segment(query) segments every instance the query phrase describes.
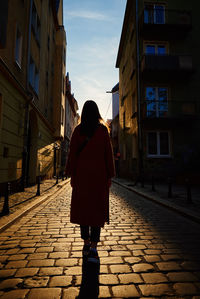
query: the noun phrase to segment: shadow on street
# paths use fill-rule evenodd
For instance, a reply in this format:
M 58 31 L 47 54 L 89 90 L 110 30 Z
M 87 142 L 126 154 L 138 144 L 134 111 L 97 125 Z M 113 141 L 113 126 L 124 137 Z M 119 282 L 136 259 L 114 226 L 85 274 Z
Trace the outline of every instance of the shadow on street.
M 87 262 L 87 258 L 83 258 L 82 271 L 82 278 L 79 296 L 75 298 L 79 299 L 84 298 L 93 299 L 98 298 L 99 292 L 99 279 L 100 263 L 98 264 Z

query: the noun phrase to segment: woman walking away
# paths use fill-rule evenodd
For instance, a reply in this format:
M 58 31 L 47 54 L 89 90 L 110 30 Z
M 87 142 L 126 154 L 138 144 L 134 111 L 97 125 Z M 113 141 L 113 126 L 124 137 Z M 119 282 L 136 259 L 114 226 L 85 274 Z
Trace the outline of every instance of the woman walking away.
M 81 237 L 84 241 L 83 252 L 83 256 L 88 257 L 88 261 L 98 263 L 99 259 L 97 249 L 97 244 L 100 240 L 100 235 L 101 227 L 104 227 L 105 222 L 109 223 L 109 188 L 111 185 L 111 179 L 115 174 L 113 153 L 108 130 L 101 117 L 97 104 L 93 101 L 86 101 L 83 107 L 81 118 L 81 122 L 75 129 L 72 135 L 69 154 L 66 169 L 66 175 L 71 177 L 72 194 L 71 203 L 71 212 L 70 219 L 72 223 L 80 224 Z

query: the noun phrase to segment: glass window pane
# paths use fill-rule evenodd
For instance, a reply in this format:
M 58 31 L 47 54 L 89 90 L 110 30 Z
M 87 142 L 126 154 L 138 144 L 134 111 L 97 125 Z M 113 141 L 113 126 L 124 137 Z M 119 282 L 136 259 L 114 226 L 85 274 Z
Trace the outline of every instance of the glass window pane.
M 155 117 L 156 115 L 156 89 L 153 87 L 147 87 L 146 90 L 146 94 L 147 110 L 147 117 Z
M 148 154 L 151 155 L 156 155 L 157 153 L 157 133 L 155 132 L 152 132 L 148 133 Z
M 160 155 L 169 155 L 169 136 L 168 132 L 160 132 Z
M 158 88 L 158 115 L 161 117 L 163 117 L 167 115 L 168 108 L 167 93 L 167 88 Z
M 166 47 L 163 45 L 159 45 L 157 48 L 157 54 L 160 55 L 166 55 Z
M 146 45 L 146 54 L 155 55 L 155 45 Z
M 155 4 L 154 13 L 154 18 L 155 24 L 164 24 L 165 22 L 165 11 L 164 6 L 156 5 Z

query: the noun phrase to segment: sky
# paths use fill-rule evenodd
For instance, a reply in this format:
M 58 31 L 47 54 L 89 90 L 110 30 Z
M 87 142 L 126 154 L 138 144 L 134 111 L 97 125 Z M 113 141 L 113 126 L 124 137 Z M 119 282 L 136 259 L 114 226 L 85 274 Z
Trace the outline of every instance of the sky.
M 105 92 L 110 90 L 119 82 L 119 70 L 115 67 L 123 22 L 126 3 L 126 0 L 63 0 L 63 15 L 67 41 L 66 71 L 69 72 L 69 76 L 71 83 L 71 90 L 78 103 L 79 109 L 78 113 L 81 114 L 83 105 L 86 100 L 94 100 L 98 105 L 102 118 L 106 120 L 112 118 L 112 94 Z

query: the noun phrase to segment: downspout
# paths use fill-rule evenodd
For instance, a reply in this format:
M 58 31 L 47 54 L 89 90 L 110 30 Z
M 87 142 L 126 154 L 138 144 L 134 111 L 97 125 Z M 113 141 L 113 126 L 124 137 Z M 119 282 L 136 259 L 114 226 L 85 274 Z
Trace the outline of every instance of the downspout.
M 27 162 L 28 151 L 27 153 L 28 147 L 28 141 L 29 121 L 29 100 L 28 100 L 25 105 L 25 109 L 24 126 L 24 143 L 22 157 L 22 190 L 24 190 L 24 187 L 27 186 L 28 182 L 27 171 L 27 166 L 28 160 Z M 31 28 L 32 12 L 32 8 L 33 0 L 30 0 L 29 17 L 28 37 L 27 48 L 27 68 L 26 87 L 27 92 L 31 97 L 30 101 L 31 99 L 32 101 L 32 96 L 29 91 L 29 75 L 30 55 L 30 50 L 31 32 Z
M 136 60 L 137 66 L 137 108 L 138 112 L 137 114 L 138 134 L 138 160 L 139 174 L 139 178 L 141 181 L 142 183 L 143 177 L 143 146 L 142 137 L 141 118 L 141 103 L 140 76 L 140 53 L 139 34 L 139 17 L 138 0 L 136 0 L 136 50 L 137 62 Z

